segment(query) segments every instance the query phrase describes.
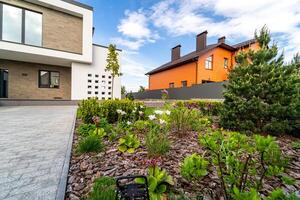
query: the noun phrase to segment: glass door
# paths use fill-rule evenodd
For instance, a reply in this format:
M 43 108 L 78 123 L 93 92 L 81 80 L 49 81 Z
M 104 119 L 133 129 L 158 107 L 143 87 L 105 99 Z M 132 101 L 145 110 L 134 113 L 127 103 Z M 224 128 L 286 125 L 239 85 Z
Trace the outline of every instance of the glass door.
M 2 69 L 0 69 L 0 98 L 8 98 L 8 70 Z

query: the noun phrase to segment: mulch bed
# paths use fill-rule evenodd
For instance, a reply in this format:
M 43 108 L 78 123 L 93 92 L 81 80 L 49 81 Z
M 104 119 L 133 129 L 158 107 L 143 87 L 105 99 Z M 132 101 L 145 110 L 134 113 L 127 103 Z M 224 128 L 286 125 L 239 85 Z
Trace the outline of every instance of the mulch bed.
M 68 182 L 66 196 L 66 200 L 78 200 L 88 194 L 91 189 L 93 181 L 97 178 L 103 176 L 109 176 L 113 177 L 142 174 L 147 175 L 147 170 L 144 161 L 149 159 L 144 145 L 137 149 L 134 154 L 122 153 L 117 150 L 118 142 L 116 141 L 113 142 L 105 141 L 106 146 L 105 151 L 98 154 L 93 153 L 78 155 L 75 152 L 79 137 L 75 130 L 72 154 L 68 178 Z M 214 194 L 218 199 L 221 193 L 220 188 L 220 184 L 215 170 L 211 169 L 210 173 L 200 181 L 196 183 L 187 181 L 180 176 L 180 164 L 183 160 L 184 157 L 193 153 L 197 153 L 201 155 L 205 153 L 204 149 L 201 148 L 198 143 L 198 133 L 194 132 L 190 132 L 188 135 L 180 138 L 176 137 L 175 134 L 170 134 L 171 148 L 169 152 L 165 156 L 161 157 L 162 161 L 160 166 L 168 171 L 175 181 L 175 185 L 174 190 L 186 193 L 190 196 L 196 195 L 197 192 L 207 197 L 211 194 Z M 300 191 L 300 151 L 292 148 L 291 145 L 296 139 L 289 136 L 277 137 L 280 146 L 285 154 L 291 158 L 289 167 L 287 169 L 287 174 L 296 180 L 296 184 L 293 186 L 282 185 L 281 181 L 276 179 L 266 181 L 264 184 L 265 191 L 266 193 L 277 187 L 282 187 L 285 191 L 290 192 Z M 77 119 L 76 126 L 77 128 L 82 122 Z M 141 140 L 143 145 L 143 137 L 140 135 Z

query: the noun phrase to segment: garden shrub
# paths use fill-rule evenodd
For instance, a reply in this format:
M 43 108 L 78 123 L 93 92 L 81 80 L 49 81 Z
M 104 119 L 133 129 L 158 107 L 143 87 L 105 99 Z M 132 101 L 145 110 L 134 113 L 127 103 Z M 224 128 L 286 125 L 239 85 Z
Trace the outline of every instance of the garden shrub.
M 269 45 L 271 40 L 269 30 L 264 26 L 259 33 L 254 35 L 259 44 L 260 49 L 256 51 L 251 50 L 239 53 L 236 57 L 237 66 L 229 72 L 229 84 L 225 87 L 224 98 L 224 108 L 221 117 L 221 123 L 223 127 L 236 130 L 254 132 L 264 132 L 273 134 L 294 133 L 299 135 L 300 125 L 300 72 L 299 74 L 300 64 L 299 59 L 295 59 L 292 63 L 285 64 L 283 54 L 278 55 L 278 49 L 276 44 Z
M 149 128 L 149 122 L 144 120 L 138 120 L 134 122 L 133 127 L 134 130 L 139 133 L 145 133 Z
M 196 119 L 194 123 L 192 123 L 192 130 L 197 131 L 202 131 L 208 128 L 212 125 L 212 119 L 208 117 L 201 117 L 197 119 Z
M 216 116 L 220 115 L 221 112 L 223 107 L 223 103 L 222 101 L 212 100 L 190 100 L 186 101 L 177 101 L 176 104 L 178 106 L 184 106 L 190 109 L 196 109 L 200 110 L 203 114 L 204 115 L 212 116 Z
M 300 140 L 299 140 L 295 142 L 294 142 L 292 146 L 294 149 L 300 149 Z
M 115 200 L 116 196 L 116 186 L 115 179 L 110 177 L 108 177 L 102 176 L 104 177 L 97 178 L 94 183 L 90 196 L 90 199 L 93 200 Z
M 174 185 L 173 178 L 169 175 L 168 174 L 165 169 L 162 169 L 155 164 L 151 166 L 149 166 L 148 171 L 147 180 L 149 189 L 150 199 L 153 200 L 158 200 L 162 199 L 163 194 L 167 191 L 168 186 L 173 185 Z M 144 182 L 145 180 L 141 178 L 136 178 L 135 181 L 137 183 L 144 184 Z
M 168 137 L 167 132 L 162 129 L 161 129 L 159 125 L 155 125 L 157 126 L 152 126 L 146 136 L 146 143 L 147 151 L 150 156 L 157 156 L 166 154 L 169 151 L 170 147 L 170 143 Z
M 207 175 L 208 173 L 207 169 L 209 162 L 201 156 L 195 153 L 191 155 L 186 157 L 183 162 L 181 166 L 181 170 L 180 172 L 182 176 L 186 179 L 190 181 L 199 179 Z
M 140 146 L 140 142 L 137 136 L 131 133 L 130 133 L 128 134 L 127 134 L 123 137 L 119 139 L 119 145 L 118 147 L 119 151 L 123 152 L 134 153 L 135 149 L 139 147 Z
M 104 146 L 101 140 L 98 136 L 92 135 L 90 135 L 80 140 L 78 145 L 77 150 L 80 153 L 95 152 L 99 152 L 103 150 Z
M 198 119 L 201 115 L 200 111 L 199 111 L 195 109 L 189 109 L 185 107 L 181 106 L 177 107 L 176 107 L 171 110 L 170 119 L 171 125 L 180 136 L 185 135 L 187 132 L 192 130 L 192 126 Z
M 101 115 L 106 118 L 109 123 L 114 123 L 120 120 L 123 121 L 134 121 L 139 119 L 143 119 L 143 116 L 145 109 L 144 103 L 133 101 L 126 99 L 124 100 L 107 100 L 100 103 L 100 105 Z M 121 113 L 119 112 L 122 111 Z
M 218 131 L 210 132 L 199 136 L 200 144 L 204 146 L 210 155 L 210 162 L 216 166 L 222 189 L 225 200 L 231 199 L 236 196 L 244 196 L 244 193 L 251 191 L 251 195 L 255 196 L 253 191 L 260 191 L 263 187 L 263 181 L 268 177 L 280 176 L 284 171 L 284 167 L 288 162 L 286 158 L 284 158 L 278 145 L 273 137 L 269 136 L 266 137 L 258 135 L 248 137 L 246 135 L 236 132 L 227 132 L 219 130 Z
M 93 119 L 91 119 L 95 116 L 100 116 L 100 108 L 98 100 L 96 98 L 92 98 L 87 100 L 82 100 L 79 104 L 79 106 L 77 112 L 78 117 L 83 120 L 83 122 L 87 124 L 91 124 L 93 123 Z
M 86 136 L 87 136 L 91 133 L 96 129 L 96 125 L 92 124 L 81 124 L 77 129 L 77 131 L 80 135 L 85 137 Z

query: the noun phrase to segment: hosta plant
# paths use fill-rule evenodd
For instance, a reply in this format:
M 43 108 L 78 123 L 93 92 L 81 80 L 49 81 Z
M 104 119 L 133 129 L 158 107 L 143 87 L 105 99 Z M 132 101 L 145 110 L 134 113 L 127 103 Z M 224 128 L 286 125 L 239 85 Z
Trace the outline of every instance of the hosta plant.
M 150 197 L 151 200 L 161 200 L 163 195 L 164 195 L 167 190 L 167 187 L 174 184 L 172 177 L 169 175 L 168 174 L 165 169 L 162 169 L 156 165 L 155 165 L 148 167 L 148 173 L 147 180 L 149 189 Z M 145 179 L 138 178 L 134 180 L 137 183 L 144 184 Z
M 195 180 L 203 177 L 207 175 L 208 173 L 207 169 L 209 162 L 201 156 L 195 153 L 185 158 L 182 164 L 181 169 L 181 174 L 185 179 L 190 180 Z
M 107 135 L 107 134 L 103 128 L 97 128 L 92 132 L 91 131 L 90 135 L 98 136 L 98 137 L 102 138 Z
M 128 134 L 123 137 L 119 139 L 119 145 L 118 147 L 119 151 L 123 152 L 134 153 L 135 149 L 139 147 L 140 146 L 140 142 L 138 138 L 135 134 L 130 133 Z
M 96 126 L 93 124 L 81 124 L 77 129 L 77 131 L 80 135 L 85 137 L 86 136 L 87 136 L 91 133 L 96 129 Z

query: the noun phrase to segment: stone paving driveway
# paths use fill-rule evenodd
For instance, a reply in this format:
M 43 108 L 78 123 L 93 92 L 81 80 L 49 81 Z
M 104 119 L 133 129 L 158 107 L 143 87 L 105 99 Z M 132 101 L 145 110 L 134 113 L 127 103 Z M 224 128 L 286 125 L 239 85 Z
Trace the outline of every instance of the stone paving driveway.
M 19 200 L 36 200 L 34 199 L 47 200 L 62 199 L 63 195 L 67 172 L 70 146 L 72 142 L 72 135 L 73 123 L 75 119 L 76 107 L 72 106 L 29 106 L 27 107 L 0 107 L 0 199 Z

